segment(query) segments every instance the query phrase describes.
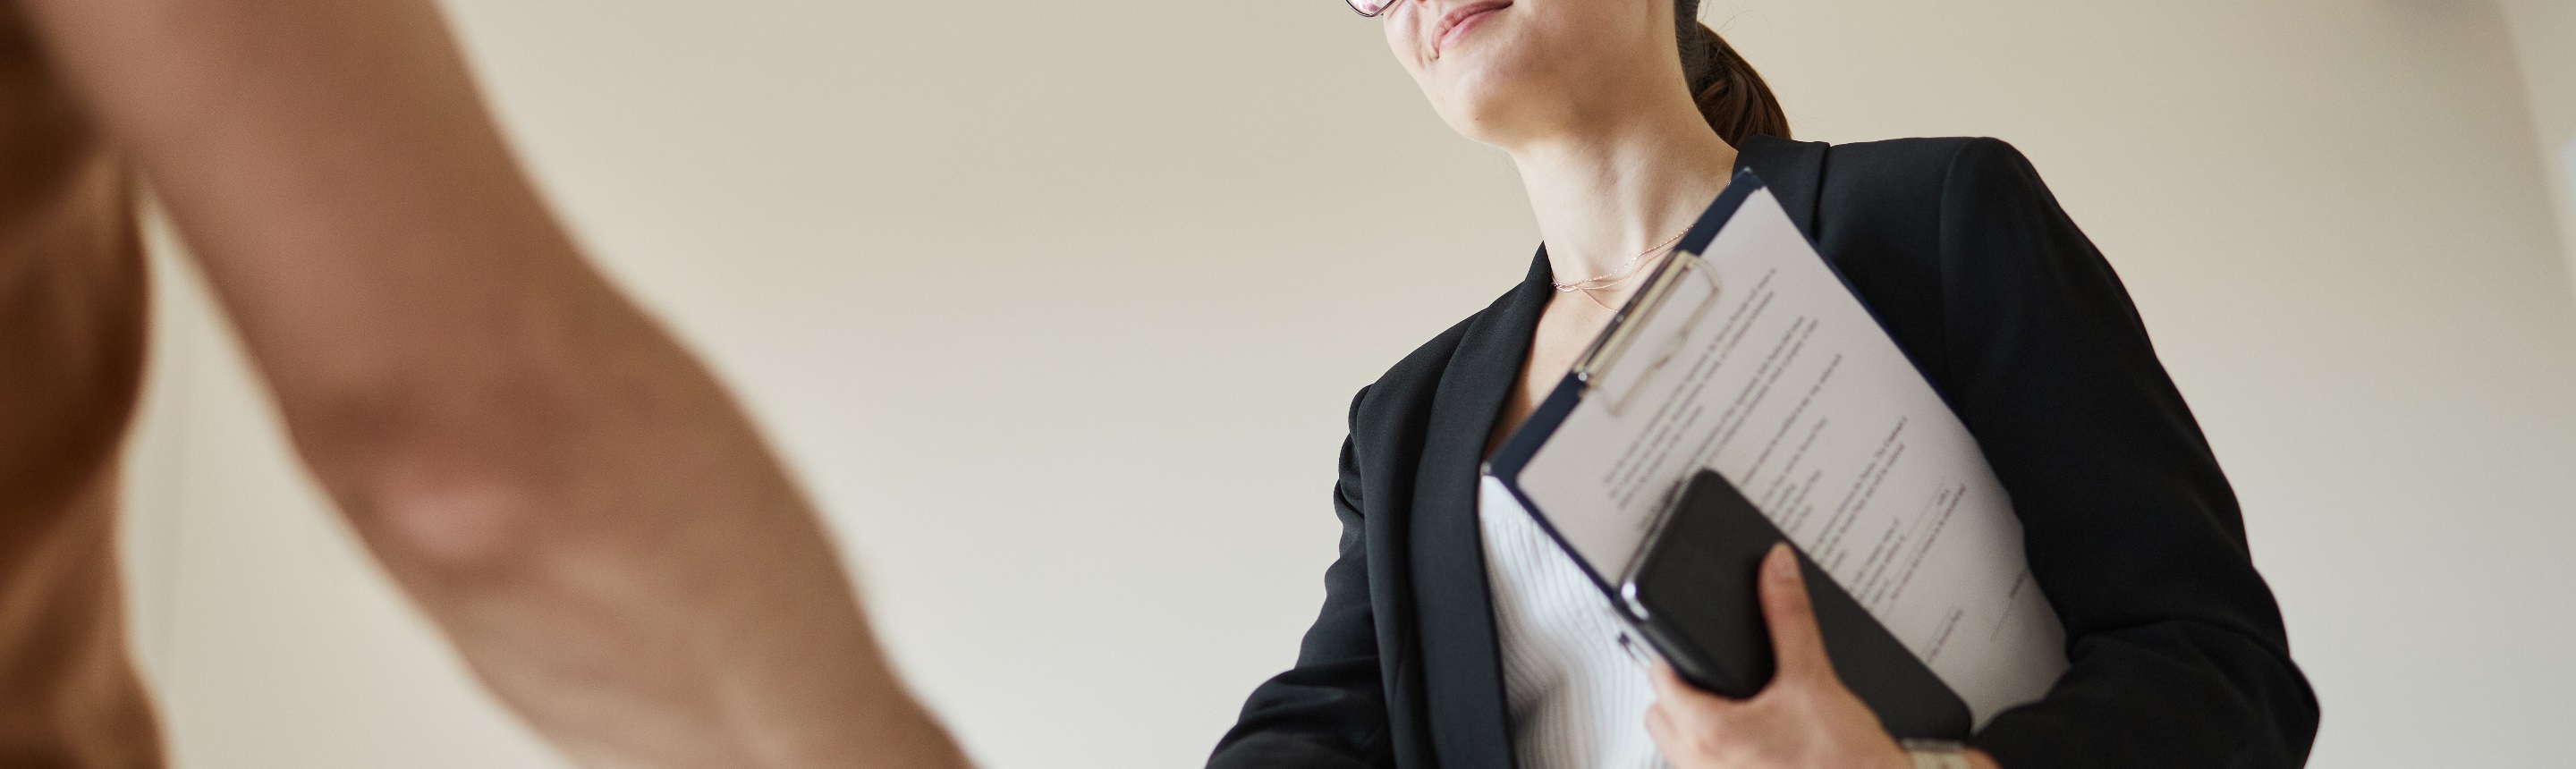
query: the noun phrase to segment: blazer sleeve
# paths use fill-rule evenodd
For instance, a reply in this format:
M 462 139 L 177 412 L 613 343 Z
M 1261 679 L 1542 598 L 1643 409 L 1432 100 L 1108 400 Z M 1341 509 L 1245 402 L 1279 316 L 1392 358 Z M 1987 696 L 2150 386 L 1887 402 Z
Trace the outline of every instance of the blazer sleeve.
M 1256 687 L 1243 708 L 1237 723 L 1220 741 L 1207 765 L 1212 769 L 1380 769 L 1394 766 L 1369 585 L 1365 523 L 1362 517 L 1360 475 L 1352 441 L 1346 438 L 1340 454 L 1340 471 L 1333 502 L 1342 525 L 1338 559 L 1325 571 L 1326 597 L 1319 617 L 1304 636 L 1296 666 Z M 1351 403 L 1353 429 L 1367 391 L 1364 387 Z
M 2151 348 L 2145 328 L 2111 266 L 2063 212 L 2024 157 L 2001 140 L 1983 139 L 1964 144 L 1952 160 L 1942 192 L 1939 243 L 1948 394 L 1987 454 L 2023 522 L 2029 566 L 2065 626 L 2071 667 L 2043 700 L 1999 714 L 1969 742 L 1991 753 L 2004 769 L 2227 767 L 2297 767 L 2305 761 L 2319 718 L 2314 694 L 2289 656 L 2285 628 L 2272 595 L 2250 560 L 2239 507 L 2202 433 Z

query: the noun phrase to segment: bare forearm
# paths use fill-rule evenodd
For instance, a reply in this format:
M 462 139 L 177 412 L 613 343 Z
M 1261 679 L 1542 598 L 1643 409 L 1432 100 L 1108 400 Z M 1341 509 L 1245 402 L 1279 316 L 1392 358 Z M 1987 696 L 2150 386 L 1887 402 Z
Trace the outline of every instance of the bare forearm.
M 423 0 L 23 0 L 111 130 L 154 182 L 275 392 L 300 450 L 379 558 L 454 639 L 486 682 L 577 758 L 593 765 L 938 766 L 959 762 L 954 750 L 887 670 L 815 516 L 726 393 L 694 360 L 586 264 L 516 166 L 476 94 L 436 9 Z

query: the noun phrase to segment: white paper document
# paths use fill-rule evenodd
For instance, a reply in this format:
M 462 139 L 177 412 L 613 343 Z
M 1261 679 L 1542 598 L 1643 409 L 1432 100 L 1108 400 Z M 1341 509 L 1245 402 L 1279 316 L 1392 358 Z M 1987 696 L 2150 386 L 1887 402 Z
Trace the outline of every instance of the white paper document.
M 2003 709 L 2040 698 L 2065 668 L 2062 627 L 2026 569 L 2019 520 L 1973 437 L 1896 344 L 1802 235 L 1767 189 L 1756 189 L 1705 249 L 1693 275 L 1679 274 L 1649 313 L 1634 318 L 1618 357 L 1594 369 L 1581 399 L 1511 479 L 1577 557 L 1613 586 L 1627 577 L 1652 528 L 1696 469 L 1711 468 L 1731 482 L 1966 702 L 1978 727 Z

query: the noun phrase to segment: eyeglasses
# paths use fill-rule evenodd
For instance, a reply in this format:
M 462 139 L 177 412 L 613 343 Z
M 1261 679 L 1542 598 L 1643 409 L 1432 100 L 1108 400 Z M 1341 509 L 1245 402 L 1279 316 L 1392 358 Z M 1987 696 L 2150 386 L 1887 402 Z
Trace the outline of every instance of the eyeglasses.
M 1350 7 L 1364 17 L 1374 17 L 1405 1 L 1403 0 L 1345 0 Z

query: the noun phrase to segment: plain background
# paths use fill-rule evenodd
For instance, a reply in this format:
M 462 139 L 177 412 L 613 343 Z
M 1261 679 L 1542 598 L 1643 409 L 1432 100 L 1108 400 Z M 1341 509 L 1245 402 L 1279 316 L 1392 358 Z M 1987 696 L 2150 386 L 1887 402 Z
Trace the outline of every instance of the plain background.
M 1331 0 L 1195 3 L 454 0 L 452 12 L 511 134 L 598 259 L 693 343 L 742 394 L 831 517 L 901 667 L 986 766 L 1029 769 L 1196 766 L 1255 683 L 1289 665 L 1338 533 L 1327 499 L 1348 396 L 1400 356 L 1517 281 L 1537 241 L 1507 159 L 1446 130 L 1385 51 L 1378 27 Z M 2560 169 L 2576 170 L 2576 10 L 2563 0 L 2184 0 L 2180 3 L 1711 1 L 1705 13 L 1774 84 L 1802 138 L 1852 141 L 1915 135 L 1998 135 L 2022 148 L 2121 272 L 2242 498 L 2256 558 L 2276 590 L 2325 711 L 2315 767 L 2564 766 L 2576 620 L 2576 311 L 2560 225 L 2576 226 Z M 136 647 L 159 691 L 180 764 L 191 767 L 550 767 L 561 761 L 495 706 L 359 551 L 288 457 L 264 397 L 163 232 L 154 369 L 131 460 L 129 535 Z

